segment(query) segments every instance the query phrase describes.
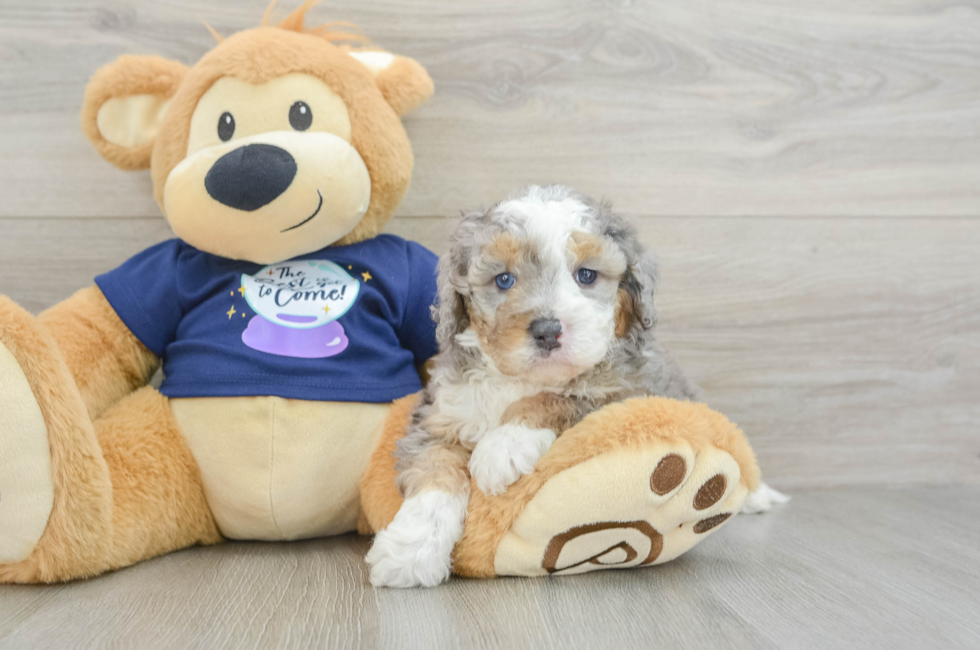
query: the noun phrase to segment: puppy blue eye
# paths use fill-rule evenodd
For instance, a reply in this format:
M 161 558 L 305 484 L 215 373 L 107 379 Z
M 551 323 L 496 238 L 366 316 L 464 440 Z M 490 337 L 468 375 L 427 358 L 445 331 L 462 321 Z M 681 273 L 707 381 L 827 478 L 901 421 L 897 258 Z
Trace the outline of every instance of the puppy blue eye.
M 594 283 L 597 278 L 597 272 L 593 270 L 584 268 L 580 268 L 577 272 L 577 278 L 578 282 L 582 284 L 587 285 Z
M 502 290 L 507 290 L 511 288 L 514 284 L 516 279 L 511 273 L 504 273 L 498 274 L 495 278 L 496 285 Z

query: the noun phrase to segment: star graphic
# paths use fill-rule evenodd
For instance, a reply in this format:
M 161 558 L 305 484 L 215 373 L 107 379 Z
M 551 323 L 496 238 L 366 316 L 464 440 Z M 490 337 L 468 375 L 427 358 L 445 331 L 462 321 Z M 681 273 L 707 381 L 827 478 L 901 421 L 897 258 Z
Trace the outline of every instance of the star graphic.
M 233 306 L 225 313 L 227 314 L 229 319 L 236 313 L 234 306 Z
M 326 313 L 329 313 L 330 309 L 328 305 L 323 307 L 323 311 Z
M 350 265 L 348 265 L 348 269 L 351 270 L 352 268 L 352 266 Z
M 232 296 L 234 296 L 234 291 L 231 291 L 230 294 Z
M 365 282 L 366 282 L 371 279 L 373 279 L 371 275 L 368 271 L 361 273 L 362 277 L 363 277 Z
M 245 286 L 241 286 L 238 290 L 243 297 L 246 291 L 246 287 Z

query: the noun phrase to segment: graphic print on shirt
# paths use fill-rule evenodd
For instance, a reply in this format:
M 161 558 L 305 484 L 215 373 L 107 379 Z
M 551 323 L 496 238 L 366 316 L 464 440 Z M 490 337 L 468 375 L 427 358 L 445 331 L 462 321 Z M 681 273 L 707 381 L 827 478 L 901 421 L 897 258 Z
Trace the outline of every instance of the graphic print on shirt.
M 280 356 L 308 358 L 322 358 L 334 356 L 344 351 L 349 343 L 343 327 L 337 320 L 353 306 L 359 294 L 360 283 L 334 262 L 323 260 L 303 260 L 284 262 L 265 267 L 253 275 L 242 274 L 240 291 L 256 315 L 251 318 L 241 340 L 252 349 Z

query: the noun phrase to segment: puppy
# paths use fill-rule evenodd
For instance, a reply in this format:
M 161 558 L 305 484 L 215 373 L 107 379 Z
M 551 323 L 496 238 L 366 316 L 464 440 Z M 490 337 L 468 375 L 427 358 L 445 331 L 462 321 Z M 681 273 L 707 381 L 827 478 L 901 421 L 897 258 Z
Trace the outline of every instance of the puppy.
M 531 187 L 488 209 L 463 215 L 451 239 L 451 251 L 440 260 L 438 305 L 434 309 L 440 348 L 427 384 L 396 452 L 399 487 L 406 500 L 390 525 L 378 534 L 367 557 L 373 585 L 394 587 L 433 586 L 450 577 L 452 550 L 462 535 L 472 477 L 483 492 L 498 495 L 533 467 L 560 434 L 603 405 L 637 396 L 660 395 L 682 399 L 697 399 L 699 394 L 653 337 L 657 267 L 655 259 L 637 240 L 635 228 L 608 206 L 561 186 Z

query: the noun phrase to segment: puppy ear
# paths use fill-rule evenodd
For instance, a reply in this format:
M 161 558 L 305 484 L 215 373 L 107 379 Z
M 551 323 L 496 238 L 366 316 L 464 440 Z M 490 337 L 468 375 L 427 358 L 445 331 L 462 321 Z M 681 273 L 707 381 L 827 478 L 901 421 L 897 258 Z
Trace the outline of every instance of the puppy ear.
M 617 297 L 617 304 L 615 312 L 616 336 L 622 338 L 639 328 L 646 331 L 655 325 L 657 316 L 654 304 L 654 297 L 659 279 L 659 270 L 656 258 L 653 253 L 637 246 L 638 248 L 633 256 L 628 256 L 628 266 L 620 282 Z
M 128 170 L 149 168 L 154 141 L 170 101 L 182 81 L 187 70 L 182 64 L 159 57 L 125 55 L 96 72 L 86 88 L 81 117 L 83 130 L 102 157 L 119 168 Z
M 437 288 L 438 302 L 433 308 L 433 317 L 437 324 L 436 335 L 440 349 L 447 349 L 452 343 L 456 336 L 466 330 L 470 323 L 462 290 L 465 285 L 466 260 L 461 257 L 459 249 L 455 249 L 441 257 L 438 265 Z
M 372 72 L 383 95 L 398 115 L 404 115 L 426 101 L 434 93 L 434 85 L 426 70 L 415 60 L 382 51 L 349 51 L 350 56 L 359 61 Z

